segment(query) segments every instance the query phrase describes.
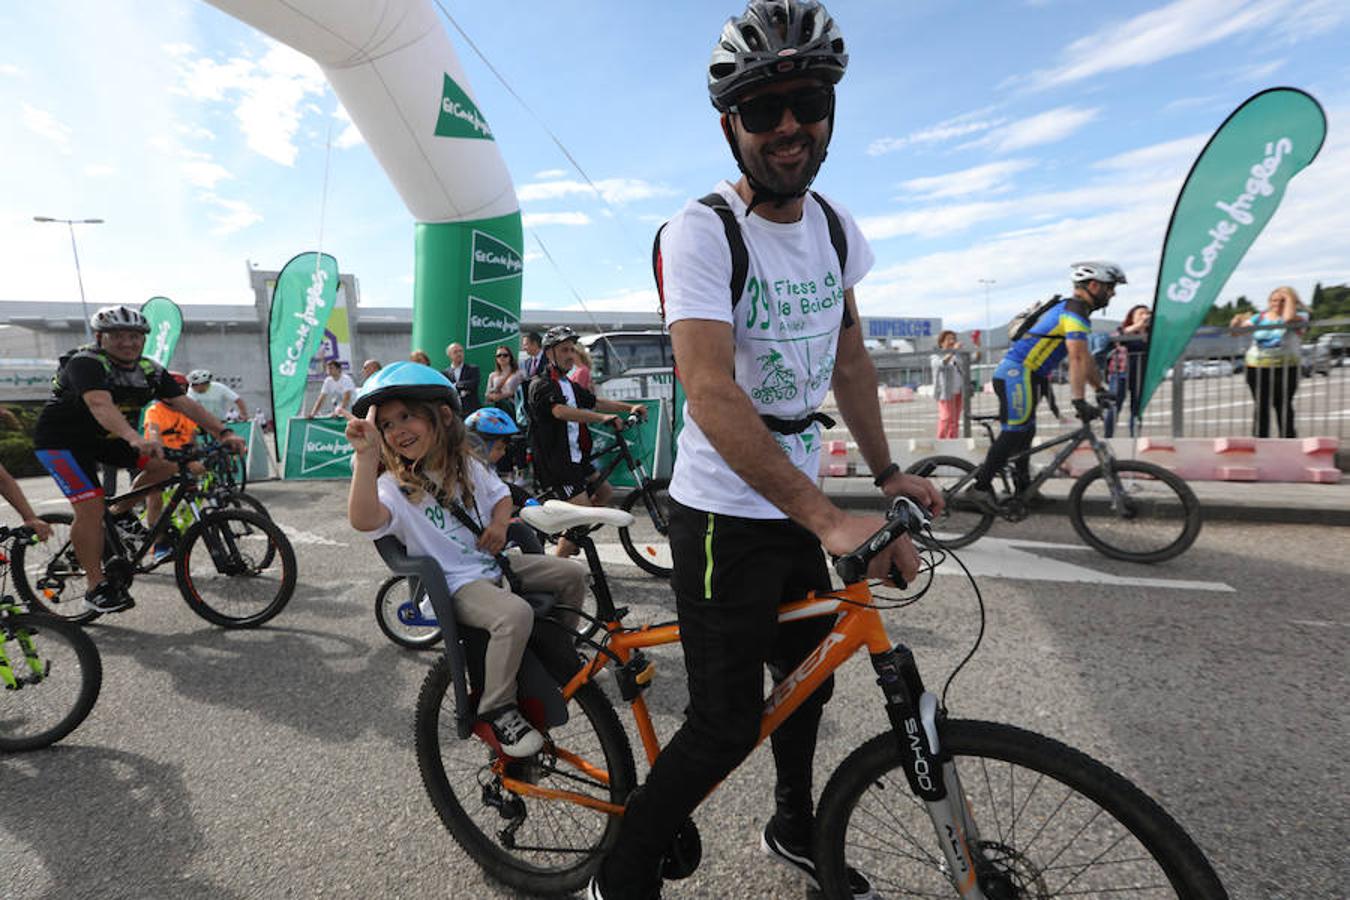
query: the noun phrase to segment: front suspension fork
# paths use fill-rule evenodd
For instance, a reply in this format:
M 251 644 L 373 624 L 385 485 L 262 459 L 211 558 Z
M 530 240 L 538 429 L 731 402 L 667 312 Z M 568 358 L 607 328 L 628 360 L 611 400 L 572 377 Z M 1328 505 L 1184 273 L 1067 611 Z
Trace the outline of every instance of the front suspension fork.
M 887 713 L 899 746 L 902 763 L 911 790 L 924 802 L 947 864 L 949 873 L 964 900 L 985 900 L 979 887 L 974 847 L 978 845 L 978 836 L 953 759 L 940 744 L 938 726 L 943 714 L 939 709 L 937 696 L 925 689 L 912 652 L 907 646 L 899 645 L 890 651 L 872 656 L 872 662 L 885 697 Z

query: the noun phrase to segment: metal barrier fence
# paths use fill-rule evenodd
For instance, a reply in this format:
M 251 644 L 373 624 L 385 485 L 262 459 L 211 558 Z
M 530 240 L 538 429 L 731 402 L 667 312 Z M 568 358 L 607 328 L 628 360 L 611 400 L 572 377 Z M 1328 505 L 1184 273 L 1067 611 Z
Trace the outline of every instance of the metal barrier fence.
M 1350 320 L 1337 319 L 1309 323 L 1308 329 L 1344 328 L 1301 343 L 1295 365 L 1258 367 L 1245 364 L 1254 329 L 1203 329 L 1195 336 L 1155 392 L 1133 431 L 1135 436 L 1176 437 L 1350 437 Z M 881 384 L 913 389 L 920 421 L 936 416 L 933 395 L 933 352 L 891 353 L 877 363 Z M 963 405 L 962 436 L 982 436 L 983 430 L 969 416 L 996 415 L 999 406 L 990 381 L 995 365 L 977 363 L 975 353 L 957 351 L 968 387 Z M 1115 436 L 1131 435 L 1130 409 L 1143 374 L 1138 355 L 1132 366 L 1126 355 L 1122 373 L 1102 373 L 1121 401 L 1121 411 L 1114 425 Z M 1069 395 L 1066 363 L 1050 380 L 1063 422 L 1056 419 L 1044 401 L 1038 407 L 1038 430 L 1044 437 L 1075 426 Z M 1132 344 L 1120 341 L 1124 356 Z

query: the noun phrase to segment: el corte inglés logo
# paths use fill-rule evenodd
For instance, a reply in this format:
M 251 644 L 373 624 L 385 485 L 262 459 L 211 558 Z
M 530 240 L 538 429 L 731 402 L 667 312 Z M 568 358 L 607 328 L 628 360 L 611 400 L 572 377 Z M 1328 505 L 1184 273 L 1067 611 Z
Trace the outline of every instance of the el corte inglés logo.
M 518 315 L 508 310 L 475 296 L 469 295 L 467 349 L 503 343 L 515 338 L 519 330 L 519 320 Z
M 439 115 L 435 131 L 435 136 L 493 140 L 493 135 L 487 123 L 473 102 L 467 95 L 449 76 L 445 74 Z
M 523 271 L 523 260 L 520 254 L 508 244 L 485 232 L 474 230 L 472 240 L 470 282 L 475 284 L 522 276 Z

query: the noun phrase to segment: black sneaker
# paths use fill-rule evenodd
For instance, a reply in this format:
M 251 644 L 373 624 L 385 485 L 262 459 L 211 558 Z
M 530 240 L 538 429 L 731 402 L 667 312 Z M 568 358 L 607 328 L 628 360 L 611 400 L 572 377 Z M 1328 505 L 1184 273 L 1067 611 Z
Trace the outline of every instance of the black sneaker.
M 102 581 L 84 596 L 84 605 L 87 610 L 99 613 L 111 613 L 124 611 L 133 607 L 136 603 L 127 593 L 116 588 L 109 581 Z
M 590 879 L 585 896 L 585 900 L 607 900 L 606 896 L 601 890 L 599 883 L 599 873 Z M 649 895 L 649 900 L 662 900 L 659 890 L 657 893 Z
M 540 751 L 544 745 L 544 738 L 520 713 L 513 704 L 502 708 L 484 718 L 491 728 L 504 754 L 513 757 L 529 757 Z
M 816 873 L 816 866 L 809 849 L 791 846 L 780 840 L 774 832 L 772 818 L 762 832 L 760 845 L 761 851 L 773 859 L 790 866 L 805 876 L 817 890 L 821 890 Z M 852 897 L 856 900 L 882 900 L 881 896 L 872 887 L 870 882 L 863 873 L 849 866 L 847 872 Z
M 982 488 L 973 484 L 955 498 L 960 501 L 967 507 L 983 512 L 997 512 L 999 508 L 997 497 L 991 488 Z

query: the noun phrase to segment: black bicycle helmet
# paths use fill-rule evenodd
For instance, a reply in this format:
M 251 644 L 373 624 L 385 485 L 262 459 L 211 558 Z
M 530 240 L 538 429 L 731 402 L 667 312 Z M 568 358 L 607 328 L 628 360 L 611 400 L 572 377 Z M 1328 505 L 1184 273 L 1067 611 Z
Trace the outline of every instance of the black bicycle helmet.
M 371 376 L 362 386 L 352 404 L 352 415 L 364 418 L 371 406 L 393 399 L 410 399 L 446 403 L 459 415 L 461 410 L 459 396 L 453 384 L 443 375 L 430 367 L 409 361 L 399 361 L 383 368 Z
M 842 35 L 824 6 L 813 0 L 750 0 L 744 13 L 727 21 L 708 65 L 708 87 L 712 103 L 720 112 L 726 112 L 746 90 L 767 82 L 802 77 L 813 77 L 833 86 L 843 77 L 848 60 Z

